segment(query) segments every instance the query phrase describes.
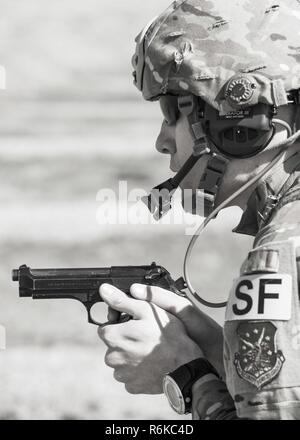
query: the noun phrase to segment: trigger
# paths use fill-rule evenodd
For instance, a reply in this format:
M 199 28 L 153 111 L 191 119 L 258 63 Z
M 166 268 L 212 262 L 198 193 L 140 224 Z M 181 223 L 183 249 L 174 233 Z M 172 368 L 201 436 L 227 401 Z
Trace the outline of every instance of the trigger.
M 122 313 L 120 317 L 120 319 L 118 323 L 125 323 L 132 319 L 132 316 L 129 315 L 125 313 Z

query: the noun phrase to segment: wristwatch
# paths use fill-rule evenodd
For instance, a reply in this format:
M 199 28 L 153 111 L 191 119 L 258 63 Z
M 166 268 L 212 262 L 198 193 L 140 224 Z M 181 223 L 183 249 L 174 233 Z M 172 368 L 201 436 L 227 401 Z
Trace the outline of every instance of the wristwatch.
M 199 358 L 179 367 L 179 368 L 174 371 L 165 375 L 163 381 L 163 389 L 166 396 L 172 409 L 181 415 L 187 414 L 191 412 L 192 402 L 192 386 L 201 378 L 209 374 L 215 375 L 217 379 L 221 378 L 213 366 L 205 358 Z

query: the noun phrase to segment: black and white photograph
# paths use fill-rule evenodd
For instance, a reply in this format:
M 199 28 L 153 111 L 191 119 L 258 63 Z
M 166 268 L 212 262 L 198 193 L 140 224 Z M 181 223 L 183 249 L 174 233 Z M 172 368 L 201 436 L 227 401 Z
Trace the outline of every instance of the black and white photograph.
M 150 0 L 105 1 L 101 0 L 0 0 L 0 299 L 0 422 L 30 421 L 105 421 L 104 438 L 158 438 L 165 434 L 199 439 L 204 421 L 263 421 L 300 420 L 300 0 Z M 137 421 L 153 421 L 149 431 Z

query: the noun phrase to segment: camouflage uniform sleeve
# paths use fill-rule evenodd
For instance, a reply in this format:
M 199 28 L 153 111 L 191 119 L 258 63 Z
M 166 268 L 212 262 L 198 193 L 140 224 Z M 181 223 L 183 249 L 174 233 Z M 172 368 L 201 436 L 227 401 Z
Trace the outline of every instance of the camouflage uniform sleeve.
M 234 420 L 238 419 L 234 401 L 230 395 L 225 383 L 212 374 L 210 374 L 205 376 L 193 385 L 193 397 L 192 414 L 194 420 Z
M 299 253 L 300 237 L 283 236 L 280 231 L 279 235 L 273 236 L 273 240 L 262 239 L 250 253 L 241 270 L 241 275 L 234 283 L 227 306 L 224 330 L 224 363 L 226 374 L 226 385 L 235 405 L 237 417 L 259 420 L 300 420 L 300 346 L 299 342 L 300 328 L 300 316 L 297 263 Z M 213 394 L 218 392 L 216 386 Z
M 224 363 L 226 375 L 226 383 L 212 375 L 207 375 L 195 384 L 193 390 L 193 418 L 197 420 L 227 420 L 242 419 L 265 420 L 300 420 L 300 321 L 299 286 L 300 260 L 300 235 L 289 233 L 289 238 L 280 232 L 273 241 L 262 239 L 249 254 L 241 269 L 241 276 L 234 282 L 227 306 L 224 329 Z

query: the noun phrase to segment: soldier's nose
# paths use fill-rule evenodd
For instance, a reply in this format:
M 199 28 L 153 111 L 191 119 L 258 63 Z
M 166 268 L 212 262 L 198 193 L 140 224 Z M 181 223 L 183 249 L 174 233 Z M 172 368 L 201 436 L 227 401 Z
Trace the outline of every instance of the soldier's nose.
M 176 153 L 176 144 L 171 127 L 169 127 L 165 124 L 163 124 L 162 127 L 161 131 L 156 141 L 156 147 L 157 151 L 163 154 L 169 154 L 171 155 Z
M 162 142 L 158 139 L 156 143 L 156 147 L 157 151 L 163 154 L 171 154 L 169 155 L 175 154 L 176 150 L 176 146 L 174 141 L 169 140 L 165 140 Z

